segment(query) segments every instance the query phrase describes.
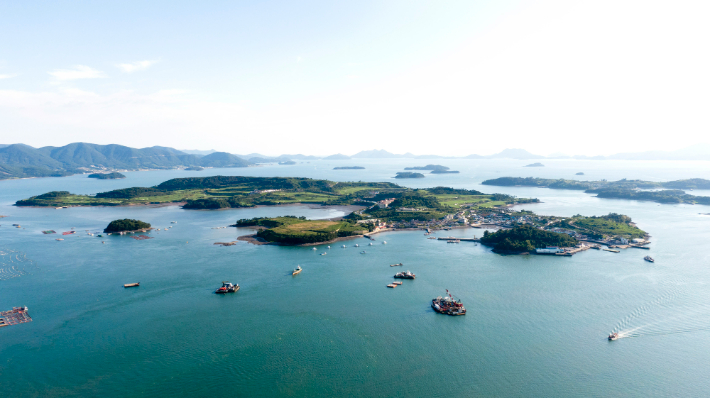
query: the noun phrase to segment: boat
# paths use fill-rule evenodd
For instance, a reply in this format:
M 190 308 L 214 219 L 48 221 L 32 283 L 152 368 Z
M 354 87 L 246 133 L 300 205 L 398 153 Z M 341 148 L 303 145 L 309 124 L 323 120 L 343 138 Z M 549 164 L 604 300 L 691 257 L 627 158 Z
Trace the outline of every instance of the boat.
M 354 247 L 359 247 L 359 244 L 355 244 Z
M 394 281 L 396 282 L 392 282 L 392 284 L 397 285 L 402 285 L 402 282 L 400 281 Z
M 403 266 L 403 263 L 400 263 L 396 264 L 391 264 L 390 267 L 399 266 Z
M 131 283 L 122 285 L 124 286 L 124 288 L 134 287 L 138 287 L 140 286 L 140 282 L 136 282 L 138 283 Z
M 222 283 L 222 287 L 218 288 L 215 292 L 215 293 L 220 294 L 230 293 L 234 293 L 240 289 L 240 286 L 237 284 L 235 285 L 227 281 L 223 281 Z
M 299 264 L 296 269 L 295 268 L 293 272 L 292 273 L 293 277 L 294 276 L 302 272 L 302 269 Z
M 447 289 L 447 296 L 442 297 L 440 296 L 432 300 L 431 307 L 437 312 L 443 314 L 454 316 L 464 315 L 466 314 L 466 310 L 460 300 L 456 301 Z
M 328 249 L 332 248 L 330 247 L 332 246 L 327 246 Z
M 387 242 L 385 241 L 383 241 L 383 244 L 387 244 Z
M 371 242 L 370 241 L 369 246 L 373 246 L 373 243 Z
M 399 272 L 394 275 L 394 278 L 401 279 L 415 279 L 416 277 L 416 275 L 412 273 L 409 270 L 405 272 Z
M 645 255 L 644 260 L 648 262 L 654 263 L 655 261 L 652 257 L 648 256 L 646 256 Z
M 342 248 L 346 248 L 346 246 L 344 245 L 342 245 Z
M 392 284 L 388 284 L 387 287 L 390 288 L 394 288 L 398 285 Z
M 456 239 L 451 239 L 446 241 L 448 242 L 446 243 L 460 243 L 460 240 Z
M 311 249 L 314 251 L 316 251 L 318 249 L 314 247 L 314 248 Z
M 324 252 L 320 254 L 322 256 L 327 255 L 327 252 Z
M 612 333 L 610 333 L 609 337 L 608 335 L 608 340 L 611 341 L 617 340 L 619 338 L 619 334 L 614 332 Z
M 65 239 L 59 238 L 54 240 L 58 241 L 62 241 Z
M 366 251 L 361 251 L 360 254 L 366 254 Z

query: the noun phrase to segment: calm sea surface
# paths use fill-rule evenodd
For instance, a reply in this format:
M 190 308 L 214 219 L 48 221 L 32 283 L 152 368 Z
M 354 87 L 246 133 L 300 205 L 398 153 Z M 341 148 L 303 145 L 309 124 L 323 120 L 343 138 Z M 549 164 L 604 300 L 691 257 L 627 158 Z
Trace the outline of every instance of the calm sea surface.
M 173 171 L 131 172 L 125 180 L 103 181 L 77 176 L 0 182 L 0 236 L 0 311 L 28 305 L 33 322 L 0 329 L 0 396 L 205 396 L 224 393 L 235 396 L 376 396 L 399 397 L 528 396 L 710 396 L 710 215 L 710 207 L 598 199 L 582 192 L 527 188 L 480 186 L 482 180 L 504 176 L 536 176 L 549 178 L 669 180 L 694 177 L 710 179 L 710 163 L 700 162 L 543 161 L 545 168 L 522 168 L 533 161 L 497 160 L 407 160 L 314 161 L 293 166 L 269 166 L 241 169 L 207 169 L 201 172 Z M 450 186 L 539 198 L 544 202 L 522 208 L 553 215 L 599 215 L 614 212 L 626 214 L 652 235 L 651 253 L 633 248 L 617 254 L 592 250 L 567 258 L 498 255 L 471 243 L 452 244 L 427 239 L 421 232 L 394 232 L 377 235 L 373 246 L 364 238 L 316 248 L 256 246 L 241 242 L 228 248 L 213 245 L 251 232 L 247 229 L 221 228 L 243 217 L 287 215 L 327 218 L 345 214 L 337 209 L 292 206 L 218 211 L 187 211 L 174 206 L 158 207 L 42 209 L 12 207 L 13 201 L 53 190 L 92 193 L 132 186 L 151 186 L 175 177 L 213 175 L 298 176 L 347 181 L 393 181 L 412 187 Z M 125 236 L 91 237 L 85 231 L 99 231 L 116 218 L 137 218 L 169 231 L 152 232 L 153 239 L 138 241 Z M 414 180 L 391 180 L 397 170 L 430 163 L 446 165 L 462 173 Z M 468 310 L 466 317 L 448 317 L 432 312 L 429 301 L 447 290 L 462 299 Z M 418 277 L 395 289 L 385 288 L 400 261 Z M 224 279 L 242 285 L 238 294 L 219 296 L 212 293 Z M 439 233 L 464 237 L 482 234 L 481 230 L 471 229 Z M 365 165 L 366 170 L 331 170 L 338 165 Z M 605 336 L 614 330 L 626 337 L 609 343 Z M 295 278 L 289 274 L 299 263 L 304 271 Z M 141 282 L 140 288 L 124 289 L 122 283 Z M 653 265 L 641 260 L 648 253 L 657 260 Z M 79 233 L 54 240 L 73 228 Z M 57 235 L 41 234 L 51 228 Z

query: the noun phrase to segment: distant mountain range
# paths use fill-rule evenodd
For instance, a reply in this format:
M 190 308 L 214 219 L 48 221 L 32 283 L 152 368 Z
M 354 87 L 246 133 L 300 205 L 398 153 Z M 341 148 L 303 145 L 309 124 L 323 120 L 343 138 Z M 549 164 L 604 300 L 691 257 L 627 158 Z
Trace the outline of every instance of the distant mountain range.
M 557 153 L 547 157 L 531 153 L 523 149 L 506 149 L 496 154 L 485 156 L 473 154 L 463 157 L 449 157 L 434 155 L 395 154 L 384 150 L 371 150 L 358 152 L 350 157 L 341 153 L 325 157 L 297 154 L 289 154 L 272 157 L 256 153 L 242 155 L 213 151 L 188 150 L 182 151 L 167 147 L 157 146 L 139 149 L 118 145 L 101 145 L 86 143 L 73 143 L 62 147 L 49 147 L 36 148 L 22 144 L 0 144 L 0 179 L 32 177 L 62 176 L 99 170 L 117 170 L 164 169 L 187 167 L 244 167 L 261 163 L 276 163 L 289 164 L 293 160 L 306 161 L 314 160 L 385 159 L 407 158 L 414 159 L 514 159 L 521 160 L 544 159 L 631 160 L 710 160 L 710 144 L 701 144 L 674 151 L 652 151 L 632 153 L 621 153 L 609 156 L 569 156 Z

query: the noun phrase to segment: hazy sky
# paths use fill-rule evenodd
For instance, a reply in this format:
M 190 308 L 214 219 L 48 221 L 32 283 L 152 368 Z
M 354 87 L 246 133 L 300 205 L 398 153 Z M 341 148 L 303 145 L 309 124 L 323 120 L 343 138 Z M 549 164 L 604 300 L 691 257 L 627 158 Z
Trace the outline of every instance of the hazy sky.
M 489 154 L 514 146 L 542 154 L 558 152 L 592 155 L 655 149 L 674 149 L 708 141 L 710 98 L 710 1 L 577 1 L 573 0 L 417 1 L 150 1 L 0 1 L 0 144 L 22 142 L 33 146 L 60 145 L 79 141 L 140 147 L 159 145 L 185 149 L 215 149 L 238 153 L 352 154 L 363 149 L 384 149 L 398 153 L 454 155 Z

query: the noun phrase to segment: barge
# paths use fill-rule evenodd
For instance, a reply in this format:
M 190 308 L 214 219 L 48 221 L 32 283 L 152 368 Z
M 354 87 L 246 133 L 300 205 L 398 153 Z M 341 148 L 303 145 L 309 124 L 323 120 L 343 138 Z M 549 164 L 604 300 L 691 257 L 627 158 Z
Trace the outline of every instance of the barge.
M 405 271 L 407 272 L 399 272 L 394 275 L 394 278 L 399 279 L 415 279 L 416 277 L 417 276 L 409 271 Z
M 436 312 L 447 315 L 454 316 L 466 315 L 466 310 L 460 300 L 456 301 L 447 289 L 447 296 L 442 297 L 440 296 L 432 300 L 431 306 Z
M 0 327 L 15 325 L 17 324 L 31 322 L 32 320 L 28 313 L 28 307 L 13 307 L 13 310 L 0 312 Z

